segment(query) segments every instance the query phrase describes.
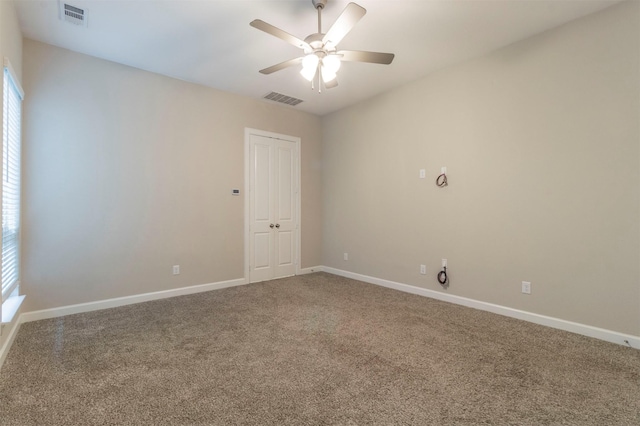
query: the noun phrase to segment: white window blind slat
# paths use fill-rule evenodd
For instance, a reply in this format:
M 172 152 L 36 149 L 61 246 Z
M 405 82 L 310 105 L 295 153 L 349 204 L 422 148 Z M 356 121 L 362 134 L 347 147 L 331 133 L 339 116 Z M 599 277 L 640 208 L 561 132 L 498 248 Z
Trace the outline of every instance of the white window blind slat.
M 20 156 L 21 134 L 21 104 L 23 92 L 13 77 L 10 65 L 5 64 L 3 86 L 4 90 L 3 107 L 4 111 L 3 122 L 2 200 L 2 248 L 1 252 L 2 260 L 1 271 L 2 299 L 3 303 L 19 283 L 20 216 Z

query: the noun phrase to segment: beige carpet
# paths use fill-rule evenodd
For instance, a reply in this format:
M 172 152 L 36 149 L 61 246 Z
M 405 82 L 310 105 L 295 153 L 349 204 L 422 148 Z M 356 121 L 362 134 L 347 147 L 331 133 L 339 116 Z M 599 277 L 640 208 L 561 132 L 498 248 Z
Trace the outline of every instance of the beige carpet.
M 640 425 L 640 351 L 479 311 L 379 287 L 323 273 L 314 274 L 60 318 L 23 324 L 0 374 L 0 425 L 206 425 L 261 424 L 269 425 L 370 424 L 454 425 L 459 424 L 535 425 Z

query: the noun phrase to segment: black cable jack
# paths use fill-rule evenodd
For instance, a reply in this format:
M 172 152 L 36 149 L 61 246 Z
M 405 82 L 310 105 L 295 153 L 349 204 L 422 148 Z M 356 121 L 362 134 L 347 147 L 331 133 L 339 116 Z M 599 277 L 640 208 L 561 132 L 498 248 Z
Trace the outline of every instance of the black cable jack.
M 448 285 L 448 281 L 447 268 L 445 265 L 442 270 L 438 273 L 437 278 L 439 283 L 444 286 Z

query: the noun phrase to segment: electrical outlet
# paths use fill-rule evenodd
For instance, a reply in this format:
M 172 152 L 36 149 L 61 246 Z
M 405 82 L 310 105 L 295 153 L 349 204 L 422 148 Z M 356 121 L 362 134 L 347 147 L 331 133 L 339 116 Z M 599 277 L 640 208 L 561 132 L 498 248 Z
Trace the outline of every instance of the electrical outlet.
M 420 274 L 425 275 L 426 275 L 426 265 L 420 265 Z
M 344 253 L 343 255 L 343 259 L 346 261 L 348 261 L 348 253 Z
M 173 265 L 173 275 L 179 275 L 180 273 L 180 265 Z
M 447 259 L 442 259 L 442 265 L 443 269 L 445 267 L 447 267 Z
M 419 172 L 419 176 L 421 179 L 425 179 L 426 177 L 426 170 L 424 169 L 420 169 Z
M 531 294 L 531 283 L 529 282 L 523 281 L 522 284 L 522 293 L 527 294 Z

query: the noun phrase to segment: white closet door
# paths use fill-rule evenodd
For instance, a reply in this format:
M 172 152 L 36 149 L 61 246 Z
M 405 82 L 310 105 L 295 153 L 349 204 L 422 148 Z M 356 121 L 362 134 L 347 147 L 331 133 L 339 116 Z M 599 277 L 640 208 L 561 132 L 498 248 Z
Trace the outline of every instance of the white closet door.
M 296 270 L 297 236 L 296 195 L 297 152 L 295 143 L 289 141 L 251 134 L 250 146 L 250 281 L 255 282 L 294 275 Z

